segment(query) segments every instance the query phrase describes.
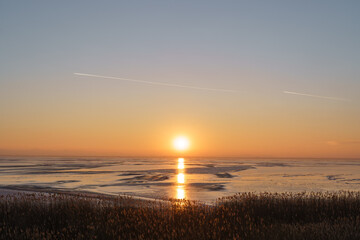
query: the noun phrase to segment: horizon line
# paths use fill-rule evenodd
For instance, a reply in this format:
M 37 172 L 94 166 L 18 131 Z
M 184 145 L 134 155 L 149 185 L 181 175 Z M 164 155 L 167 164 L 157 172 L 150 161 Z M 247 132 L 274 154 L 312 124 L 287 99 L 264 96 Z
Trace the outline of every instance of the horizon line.
M 252 159 L 308 159 L 312 160 L 321 159 L 335 160 L 346 159 L 360 160 L 360 156 L 358 157 L 322 157 L 300 156 L 296 157 L 294 156 L 279 157 L 273 156 L 223 156 L 219 155 L 209 156 L 197 156 L 195 155 L 189 156 L 178 154 L 180 155 L 147 155 L 149 156 L 143 155 L 85 155 L 81 154 L 77 155 L 76 154 L 72 155 L 42 154 L 0 154 L 0 157 L 91 157 L 104 157 L 133 158 L 177 158 L 181 157 L 188 158 L 229 158 Z

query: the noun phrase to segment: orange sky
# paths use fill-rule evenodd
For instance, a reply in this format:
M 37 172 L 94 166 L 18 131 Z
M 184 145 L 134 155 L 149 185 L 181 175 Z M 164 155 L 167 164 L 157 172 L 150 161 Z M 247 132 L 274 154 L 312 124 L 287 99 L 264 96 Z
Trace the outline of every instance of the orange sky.
M 10 154 L 31 155 L 95 155 L 136 156 L 166 156 L 180 154 L 172 148 L 172 140 L 179 135 L 186 135 L 191 140 L 191 148 L 182 155 L 190 156 L 292 157 L 360 157 L 358 137 L 360 132 L 355 118 L 348 118 L 351 113 L 351 104 L 300 98 L 279 94 L 277 98 L 265 99 L 246 98 L 235 94 L 212 93 L 141 86 L 141 99 L 127 95 L 128 101 L 124 103 L 117 92 L 106 89 L 99 89 L 104 98 L 99 98 L 91 94 L 82 98 L 73 98 L 69 100 L 63 100 L 45 93 L 29 103 L 24 99 L 20 102 L 8 102 L 16 107 L 6 109 L 7 114 L 2 116 L 0 128 L 0 153 L 4 155 Z M 137 92 L 139 87 L 135 85 L 127 87 L 124 91 Z M 96 91 L 90 87 L 89 91 Z

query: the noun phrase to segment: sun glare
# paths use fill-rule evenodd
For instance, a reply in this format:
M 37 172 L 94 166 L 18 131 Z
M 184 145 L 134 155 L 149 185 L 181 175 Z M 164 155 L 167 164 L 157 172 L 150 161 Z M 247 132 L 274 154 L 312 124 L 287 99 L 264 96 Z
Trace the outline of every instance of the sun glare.
M 179 173 L 177 176 L 177 182 L 180 184 L 184 184 L 185 182 L 185 175 L 183 173 Z
M 188 149 L 190 144 L 188 139 L 187 138 L 183 136 L 178 136 L 180 137 L 175 138 L 173 142 L 173 145 L 175 149 L 179 151 L 183 151 Z

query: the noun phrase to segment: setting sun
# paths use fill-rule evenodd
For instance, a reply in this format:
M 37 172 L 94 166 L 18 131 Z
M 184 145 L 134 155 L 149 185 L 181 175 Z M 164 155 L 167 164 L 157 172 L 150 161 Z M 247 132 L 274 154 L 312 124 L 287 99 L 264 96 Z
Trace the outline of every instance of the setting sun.
M 190 144 L 188 139 L 187 138 L 183 136 L 179 136 L 174 139 L 173 144 L 174 148 L 179 151 L 183 151 L 188 149 Z

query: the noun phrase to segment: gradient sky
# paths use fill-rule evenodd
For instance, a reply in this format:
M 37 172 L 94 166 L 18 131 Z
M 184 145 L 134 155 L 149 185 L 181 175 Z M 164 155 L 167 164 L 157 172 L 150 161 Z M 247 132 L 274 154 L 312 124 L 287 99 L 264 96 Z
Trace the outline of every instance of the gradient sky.
M 178 154 L 171 148 L 171 139 L 180 134 L 189 136 L 192 148 L 185 154 L 195 156 L 291 157 L 360 157 L 360 1 L 110 1 L 0 1 L 0 155 L 84 155 L 161 156 Z M 75 76 L 76 72 L 210 88 L 232 89 L 236 92 L 221 92 L 151 85 L 126 81 Z M 349 99 L 342 101 L 289 94 L 283 91 Z

